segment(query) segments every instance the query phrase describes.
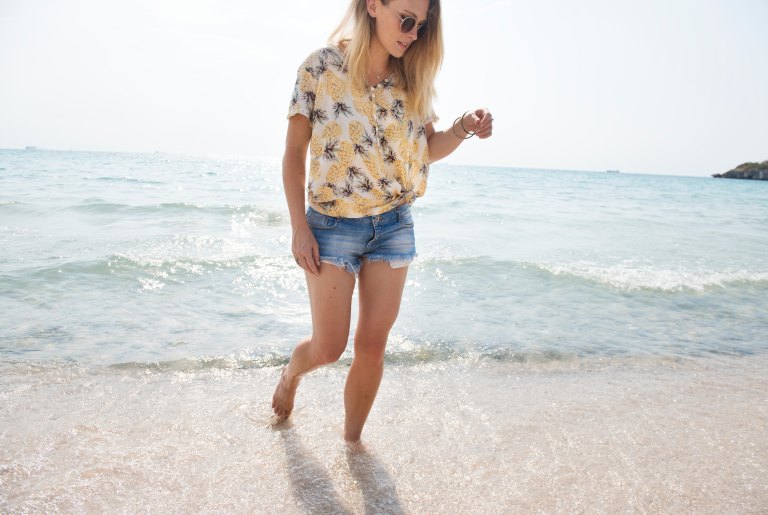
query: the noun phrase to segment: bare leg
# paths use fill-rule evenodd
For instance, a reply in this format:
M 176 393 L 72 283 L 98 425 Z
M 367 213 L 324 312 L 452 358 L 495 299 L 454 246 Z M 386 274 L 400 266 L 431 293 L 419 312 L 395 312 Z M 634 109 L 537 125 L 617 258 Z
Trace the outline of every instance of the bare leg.
M 351 301 L 355 283 L 355 275 L 330 264 L 322 264 L 319 275 L 306 274 L 312 317 L 313 330 L 312 337 L 299 343 L 293 352 L 288 365 L 283 369 L 280 380 L 273 395 L 272 408 L 279 419 L 287 419 L 293 409 L 295 395 L 301 376 L 324 364 L 335 362 L 343 352 L 346 346 L 349 333 L 351 310 Z
M 355 354 L 346 382 L 344 395 L 345 405 L 345 416 L 344 439 L 350 442 L 359 441 L 362 430 L 375 398 L 383 375 L 384 353 L 389 332 L 397 317 L 407 273 L 407 267 L 392 269 L 387 262 L 365 262 L 359 275 L 359 315 L 354 344 Z

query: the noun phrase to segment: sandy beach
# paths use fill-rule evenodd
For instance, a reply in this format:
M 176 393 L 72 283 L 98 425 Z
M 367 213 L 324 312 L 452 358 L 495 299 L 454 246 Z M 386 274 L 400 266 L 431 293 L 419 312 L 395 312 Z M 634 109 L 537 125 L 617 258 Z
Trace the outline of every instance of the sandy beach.
M 424 513 L 764 513 L 768 505 L 768 381 L 765 356 L 727 358 L 574 360 L 536 364 L 464 361 L 389 367 L 365 432 L 363 449 L 351 449 L 341 439 L 344 363 L 315 372 L 302 383 L 295 414 L 287 424 L 269 426 L 269 399 L 279 368 L 242 369 L 235 363 L 169 365 L 166 370 L 142 366 L 88 368 L 62 363 L 35 368 L 28 364 L 2 365 L 2 429 L 0 441 L 0 511 L 5 512 Z

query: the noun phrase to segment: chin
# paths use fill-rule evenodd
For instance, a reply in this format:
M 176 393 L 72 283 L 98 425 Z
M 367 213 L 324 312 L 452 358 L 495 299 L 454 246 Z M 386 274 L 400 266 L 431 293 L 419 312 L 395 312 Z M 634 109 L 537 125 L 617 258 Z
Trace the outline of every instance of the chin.
M 407 51 L 410 47 L 404 47 L 397 42 L 397 41 L 392 44 L 390 51 L 391 55 L 398 58 L 403 56 Z

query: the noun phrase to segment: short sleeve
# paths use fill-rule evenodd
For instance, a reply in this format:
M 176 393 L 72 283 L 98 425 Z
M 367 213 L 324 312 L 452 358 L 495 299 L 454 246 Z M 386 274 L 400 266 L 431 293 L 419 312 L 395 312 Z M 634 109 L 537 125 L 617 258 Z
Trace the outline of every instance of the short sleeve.
M 320 71 L 317 52 L 315 52 L 306 59 L 298 70 L 297 77 L 287 116 L 289 118 L 297 114 L 301 114 L 311 121 L 315 107 L 315 101 L 319 75 Z

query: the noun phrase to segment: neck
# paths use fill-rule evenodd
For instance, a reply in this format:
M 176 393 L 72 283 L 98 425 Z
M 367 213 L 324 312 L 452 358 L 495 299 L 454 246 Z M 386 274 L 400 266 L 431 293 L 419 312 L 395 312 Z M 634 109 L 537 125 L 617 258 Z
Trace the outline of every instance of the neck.
M 370 64 L 369 73 L 369 77 L 377 78 L 380 80 L 384 78 L 388 72 L 390 58 L 390 54 L 381 44 L 378 39 L 374 35 L 369 48 Z

